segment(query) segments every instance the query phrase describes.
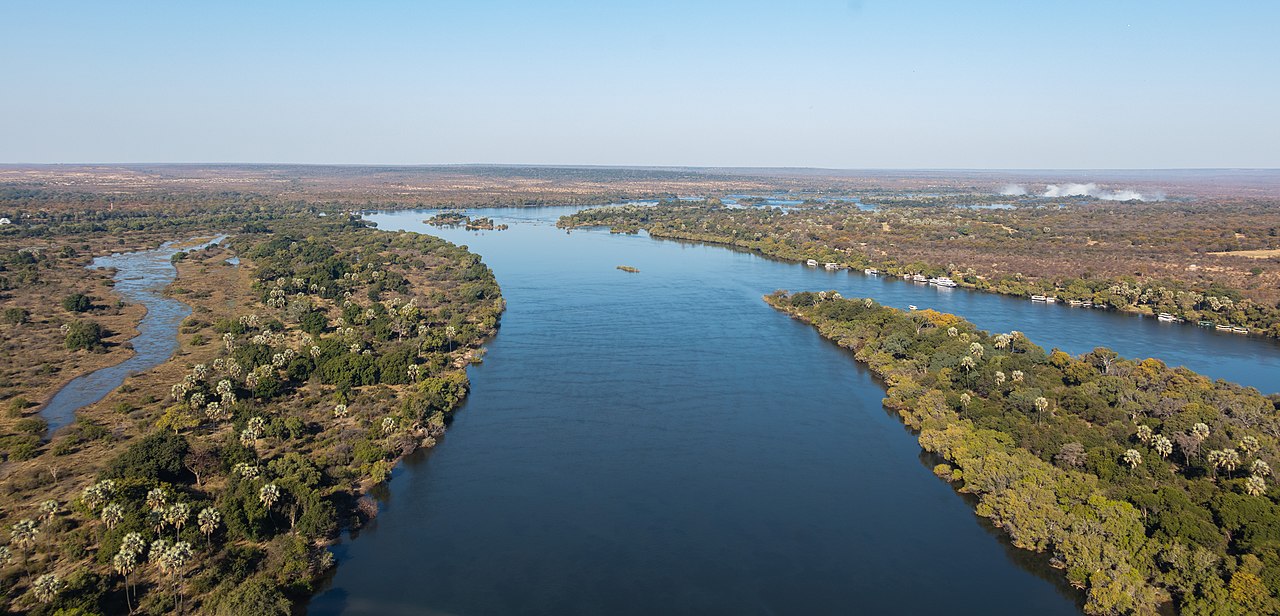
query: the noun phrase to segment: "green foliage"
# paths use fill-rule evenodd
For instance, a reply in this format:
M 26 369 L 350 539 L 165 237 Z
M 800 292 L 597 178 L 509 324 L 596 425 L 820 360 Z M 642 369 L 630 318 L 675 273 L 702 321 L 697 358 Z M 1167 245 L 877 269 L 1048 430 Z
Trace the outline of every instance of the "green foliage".
M 91 297 L 81 293 L 74 293 L 63 298 L 61 302 L 62 307 L 69 312 L 82 313 L 91 310 L 93 306 Z
M 168 483 L 185 482 L 189 476 L 182 463 L 189 447 L 185 437 L 163 430 L 152 433 L 131 445 L 111 462 L 103 476 L 111 478 L 137 478 Z
M 96 351 L 104 348 L 103 340 L 106 334 L 104 328 L 96 322 L 85 320 L 78 320 L 69 324 L 69 328 L 65 338 L 65 345 L 68 350 L 85 350 Z
M 1270 464 L 1278 460 L 1280 421 L 1276 403 L 1253 389 L 1210 379 L 1154 360 L 1130 361 L 1102 348 L 1076 358 L 1055 350 L 1048 353 L 1016 334 L 997 339 L 954 316 L 928 311 L 905 313 L 861 300 L 836 299 L 833 294 L 777 293 L 766 298 L 770 304 L 816 326 L 823 335 L 850 349 L 889 384 L 884 404 L 917 431 L 923 448 L 944 458 L 940 474 L 977 499 L 977 511 L 1005 530 L 1016 547 L 1051 554 L 1071 583 L 1086 590 L 1086 613 L 1150 612 L 1169 594 L 1186 613 L 1275 613 L 1280 586 L 1280 509 L 1268 488 Z M 1210 461 L 1230 459 L 1224 449 L 1237 456 L 1239 471 Z M 1263 463 L 1262 475 L 1246 479 L 1245 466 Z M 979 357 L 965 366 L 956 358 Z
M 258 576 L 249 579 L 222 595 L 212 612 L 216 616 L 288 616 L 291 612 L 291 604 L 273 581 L 264 576 Z

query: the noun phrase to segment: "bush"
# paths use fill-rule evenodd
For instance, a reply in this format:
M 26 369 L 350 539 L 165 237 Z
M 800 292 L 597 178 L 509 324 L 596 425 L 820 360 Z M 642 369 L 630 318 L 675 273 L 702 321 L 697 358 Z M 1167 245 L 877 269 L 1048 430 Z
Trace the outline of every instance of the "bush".
M 87 295 L 80 293 L 76 293 L 67 296 L 62 300 L 61 304 L 64 309 L 71 312 L 81 313 L 89 311 L 92 307 L 92 299 Z
M 188 474 L 181 462 L 189 449 L 187 441 L 181 436 L 163 431 L 151 434 L 129 447 L 111 462 L 104 475 L 115 478 L 143 478 L 172 483 L 186 480 Z
M 3 310 L 3 322 L 12 325 L 19 325 L 27 322 L 30 313 L 26 309 L 18 307 L 10 307 Z
M 105 335 L 105 331 L 97 322 L 82 320 L 71 323 L 65 341 L 66 349 L 71 350 L 99 350 L 104 348 L 103 339 Z

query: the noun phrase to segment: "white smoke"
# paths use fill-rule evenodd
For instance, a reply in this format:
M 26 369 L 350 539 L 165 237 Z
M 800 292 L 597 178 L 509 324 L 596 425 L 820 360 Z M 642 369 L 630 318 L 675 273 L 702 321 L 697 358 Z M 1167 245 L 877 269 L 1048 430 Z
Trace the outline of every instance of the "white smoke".
M 1081 184 L 1077 183 L 1071 183 L 1062 185 L 1050 184 L 1046 186 L 1045 191 L 1039 195 L 1048 198 L 1055 198 L 1085 196 L 1108 201 L 1163 201 L 1166 197 L 1164 193 L 1159 191 L 1143 193 L 1130 189 L 1110 190 L 1101 189 L 1096 183 Z M 1017 184 L 1006 184 L 1000 189 L 998 194 L 1002 196 L 1024 196 L 1029 194 L 1026 186 Z

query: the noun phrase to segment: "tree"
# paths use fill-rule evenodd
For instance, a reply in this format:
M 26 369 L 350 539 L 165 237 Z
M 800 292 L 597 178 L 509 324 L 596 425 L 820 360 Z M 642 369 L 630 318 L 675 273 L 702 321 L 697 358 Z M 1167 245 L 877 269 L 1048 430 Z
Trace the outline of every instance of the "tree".
M 1158 455 L 1163 459 L 1167 458 L 1172 452 L 1173 448 L 1173 442 L 1165 436 L 1157 434 L 1152 437 L 1152 446 Z
M 103 340 L 106 334 L 105 330 L 96 322 L 85 320 L 77 320 L 67 326 L 66 331 L 65 345 L 68 350 L 81 350 L 96 351 L 104 348 Z
M 1264 479 L 1256 475 L 1251 475 L 1245 482 L 1245 489 L 1246 493 L 1252 496 L 1260 496 L 1266 492 L 1266 483 Z
M 1068 468 L 1082 468 L 1087 461 L 1087 454 L 1085 449 L 1081 443 L 1077 442 L 1071 442 L 1063 445 L 1058 454 L 1054 456 L 1056 462 L 1061 466 Z
M 290 614 L 291 604 L 272 581 L 262 574 L 249 579 L 234 588 L 219 601 L 214 612 L 215 616 L 286 616 Z
M 55 574 L 47 573 L 38 577 L 32 585 L 32 592 L 36 599 L 42 603 L 51 603 L 63 589 L 65 585 L 61 579 Z
M 101 509 L 100 518 L 108 530 L 112 529 L 124 519 L 124 511 L 123 507 L 115 503 L 109 503 Z
M 197 521 L 201 532 L 206 536 L 208 542 L 211 546 L 211 536 L 221 524 L 221 515 L 214 507 L 206 507 L 200 511 L 197 517 Z
M 61 304 L 64 309 L 70 312 L 81 313 L 89 311 L 92 307 L 92 298 L 81 293 L 74 293 L 63 298 Z
M 1142 458 L 1141 453 L 1134 449 L 1127 449 L 1122 456 L 1122 461 L 1129 465 L 1131 469 L 1136 469 L 1136 467 L 1142 464 Z

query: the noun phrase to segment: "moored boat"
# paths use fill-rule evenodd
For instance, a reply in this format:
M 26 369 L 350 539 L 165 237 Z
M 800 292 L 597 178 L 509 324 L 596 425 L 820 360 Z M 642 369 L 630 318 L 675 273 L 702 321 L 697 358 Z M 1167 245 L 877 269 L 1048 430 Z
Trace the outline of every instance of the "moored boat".
M 957 283 L 948 277 L 937 277 L 929 280 L 930 283 L 938 286 L 945 287 L 958 287 Z
M 1047 297 L 1043 295 L 1032 295 L 1030 299 L 1033 302 L 1047 302 Z
M 806 261 L 806 265 L 810 267 L 817 267 L 818 263 L 815 259 L 809 259 Z

